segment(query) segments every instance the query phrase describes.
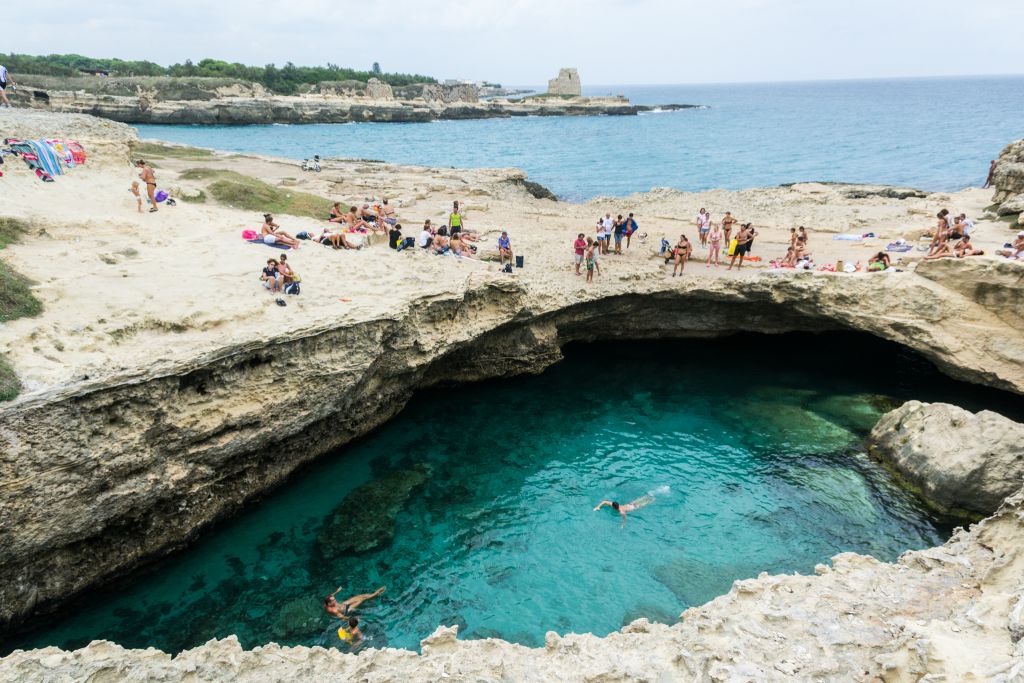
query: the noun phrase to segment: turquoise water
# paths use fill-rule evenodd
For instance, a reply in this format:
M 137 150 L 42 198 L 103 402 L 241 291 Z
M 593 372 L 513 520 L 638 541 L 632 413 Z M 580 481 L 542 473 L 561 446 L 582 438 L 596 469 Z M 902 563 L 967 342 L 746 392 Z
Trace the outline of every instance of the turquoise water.
M 638 103 L 693 103 L 708 108 L 625 117 L 529 118 L 413 124 L 346 124 L 222 127 L 186 126 L 139 126 L 141 136 L 233 151 L 275 155 L 299 160 L 316 154 L 377 159 L 391 162 L 454 167 L 518 167 L 565 199 L 578 200 L 599 195 L 622 195 L 660 185 L 687 190 L 756 187 L 811 180 L 886 183 L 946 192 L 983 184 L 990 160 L 1009 142 L 1022 137 L 1021 114 L 1024 109 L 1024 77 L 877 80 L 706 86 L 606 86 L 587 89 L 589 94 L 623 93 Z
M 732 582 L 764 571 L 808 573 L 839 551 L 857 551 L 891 561 L 904 550 L 942 543 L 950 531 L 863 454 L 862 438 L 893 399 L 952 400 L 969 408 L 994 407 L 987 393 L 944 379 L 927 365 L 890 345 L 860 337 L 791 335 L 783 337 L 739 336 L 728 340 L 577 346 L 544 375 L 423 392 L 396 419 L 362 440 L 323 458 L 273 495 L 205 535 L 199 543 L 149 570 L 69 606 L 47 626 L 2 644 L 0 654 L 17 647 L 81 646 L 96 638 L 175 651 L 235 633 L 247 648 L 270 641 L 338 647 L 337 622 L 321 612 L 320 598 L 342 584 L 346 594 L 388 585 L 386 594 L 362 614 L 371 645 L 413 648 L 439 624 L 460 624 L 463 638 L 498 636 L 529 645 L 541 644 L 546 630 L 607 633 L 640 616 L 669 623 L 683 610 L 727 592 Z M 654 491 L 655 502 L 630 515 L 624 526 L 608 509 L 591 511 L 602 498 L 627 502 Z M 342 549 L 348 543 L 373 546 L 361 553 Z M 341 505 L 340 525 L 330 525 Z

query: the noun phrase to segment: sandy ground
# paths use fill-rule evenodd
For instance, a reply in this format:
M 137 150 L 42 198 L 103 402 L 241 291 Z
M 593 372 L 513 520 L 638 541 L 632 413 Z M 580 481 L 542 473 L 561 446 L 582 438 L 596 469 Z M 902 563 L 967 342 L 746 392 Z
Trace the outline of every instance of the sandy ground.
M 467 226 L 482 233 L 481 253 L 491 251 L 500 229 L 509 229 L 515 251 L 525 257 L 525 268 L 510 275 L 499 274 L 497 263 L 390 250 L 383 239 L 358 252 L 334 251 L 310 242 L 287 254 L 302 279 L 302 294 L 279 308 L 257 280 L 265 260 L 285 252 L 241 240 L 242 229 L 259 227 L 261 215 L 211 203 L 163 207 L 157 214 L 137 213 L 129 187 L 137 172 L 124 161 L 87 165 L 44 185 L 20 161 L 3 165 L 1 214 L 31 219 L 32 234 L 3 252 L 3 258 L 37 283 L 35 290 L 45 307 L 41 316 L 0 325 L 0 348 L 24 382 L 23 396 L 106 374 L 144 370 L 158 361 L 176 361 L 227 345 L 327 323 L 386 316 L 417 297 L 458 290 L 475 277 L 517 277 L 541 295 L 558 292 L 568 300 L 588 286 L 618 293 L 640 280 L 672 278 L 656 253 L 661 236 L 674 242 L 682 232 L 696 242 L 695 216 L 701 206 L 711 210 L 717 222 L 728 209 L 741 221 L 752 221 L 759 232 L 753 251 L 763 262 L 739 271 L 704 267 L 704 250 L 697 246 L 684 278 L 754 278 L 767 276 L 767 260 L 785 255 L 789 227 L 804 225 L 809 229 L 811 250 L 817 264 L 862 261 L 897 237 L 913 240 L 934 224 L 934 214 L 943 206 L 976 219 L 975 243 L 990 252 L 1015 234 L 1008 224 L 984 213 L 992 192 L 978 189 L 902 200 L 873 197 L 852 200 L 842 194 L 850 187 L 812 184 L 781 188 L 687 193 L 665 189 L 621 198 L 598 198 L 581 205 L 534 199 L 506 182 L 517 171 L 431 169 L 356 161 L 329 161 L 321 174 L 303 174 L 294 162 L 224 154 L 209 160 L 154 159 L 160 188 L 189 190 L 201 184 L 177 180 L 180 170 L 204 166 L 227 169 L 344 202 L 389 197 L 409 235 L 416 236 L 424 219 L 444 224 L 453 199 L 464 201 Z M 579 231 L 592 236 L 596 219 L 605 212 L 634 214 L 646 239 L 634 239 L 626 253 L 601 258 L 602 272 L 591 286 L 573 273 L 571 244 Z M 287 232 L 319 231 L 324 221 L 281 215 L 276 219 Z M 879 237 L 859 243 L 832 240 L 834 233 L 871 233 Z M 922 255 L 915 251 L 899 256 L 906 262 Z

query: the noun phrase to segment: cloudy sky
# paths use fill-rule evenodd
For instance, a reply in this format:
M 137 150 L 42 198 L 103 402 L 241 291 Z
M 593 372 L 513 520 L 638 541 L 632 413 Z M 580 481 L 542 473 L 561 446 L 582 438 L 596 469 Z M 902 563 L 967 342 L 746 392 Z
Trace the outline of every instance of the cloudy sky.
M 508 84 L 541 84 L 562 66 L 578 66 L 584 84 L 700 83 L 906 76 L 1024 73 L 1024 43 L 1018 31 L 1024 24 L 1024 0 L 366 0 L 288 0 L 273 2 L 242 0 L 176 0 L 172 2 L 122 2 L 110 0 L 4 0 L 4 32 L 0 52 L 42 53 L 57 52 L 151 60 L 163 64 L 206 57 L 249 63 L 337 64 L 366 69 L 376 60 L 385 70 L 422 73 L 443 78 L 489 79 Z

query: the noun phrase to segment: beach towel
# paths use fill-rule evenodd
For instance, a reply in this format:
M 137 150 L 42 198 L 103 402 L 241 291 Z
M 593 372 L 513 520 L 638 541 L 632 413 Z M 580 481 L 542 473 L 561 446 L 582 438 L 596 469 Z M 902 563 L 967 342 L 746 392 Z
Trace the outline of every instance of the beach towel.
M 246 240 L 251 244 L 258 244 L 274 248 L 284 250 L 288 250 L 292 248 L 290 246 L 278 243 L 270 244 L 265 243 L 262 238 L 258 238 L 251 240 Z
M 44 142 L 47 146 L 68 169 L 75 167 L 75 162 L 72 155 L 66 146 L 65 141 L 61 139 L 46 139 Z
M 912 250 L 914 246 L 907 244 L 889 243 L 886 248 L 886 251 L 904 253 Z
M 56 155 L 51 151 L 44 141 L 40 140 L 34 140 L 27 143 L 38 158 L 40 165 L 45 172 L 52 176 L 62 175 L 64 170 Z
M 858 241 L 863 240 L 865 236 L 858 234 L 854 235 L 850 234 L 841 234 L 839 235 L 834 235 L 832 240 Z
M 71 154 L 73 159 L 76 164 L 84 164 L 86 161 L 86 154 L 82 145 L 76 141 L 70 141 L 66 144 Z

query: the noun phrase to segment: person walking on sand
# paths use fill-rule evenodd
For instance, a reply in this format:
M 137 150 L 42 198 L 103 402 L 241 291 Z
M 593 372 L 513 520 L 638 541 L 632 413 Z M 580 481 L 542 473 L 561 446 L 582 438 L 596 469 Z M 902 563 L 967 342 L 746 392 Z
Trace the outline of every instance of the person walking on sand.
M 680 235 L 679 241 L 673 250 L 673 254 L 675 259 L 672 275 L 675 278 L 677 269 L 680 275 L 683 273 L 686 263 L 692 252 L 692 245 L 688 240 L 685 235 Z
M 148 200 L 151 205 L 149 212 L 158 212 L 157 204 L 155 197 L 156 184 L 154 170 L 143 160 L 141 159 L 136 162 L 136 166 L 140 169 L 139 177 L 145 183 Z
M 17 85 L 11 76 L 7 68 L 2 64 L 0 64 L 0 98 L 4 107 L 9 108 L 11 107 L 6 91 L 8 85 L 13 86 Z
M 713 264 L 716 268 L 720 265 L 719 258 L 723 234 L 721 229 L 718 224 L 713 224 L 708 237 L 709 248 L 705 267 L 709 267 Z
M 343 589 L 340 587 L 324 599 L 324 607 L 326 612 L 330 615 L 339 618 L 348 618 L 352 616 L 356 610 L 366 601 L 377 597 L 385 591 L 386 587 L 382 586 L 372 593 L 362 594 L 358 594 L 348 598 L 344 602 L 338 603 L 335 596 Z
M 737 258 L 740 259 L 738 268 L 742 268 L 743 258 L 747 252 L 748 245 L 750 240 L 750 224 L 741 225 L 740 231 L 737 236 L 737 244 L 731 259 L 729 266 L 727 270 L 731 270 Z
M 578 277 L 581 274 L 580 269 L 584 259 L 586 250 L 588 245 L 587 244 L 584 233 L 579 233 L 577 238 L 573 244 L 575 268 L 575 273 Z

